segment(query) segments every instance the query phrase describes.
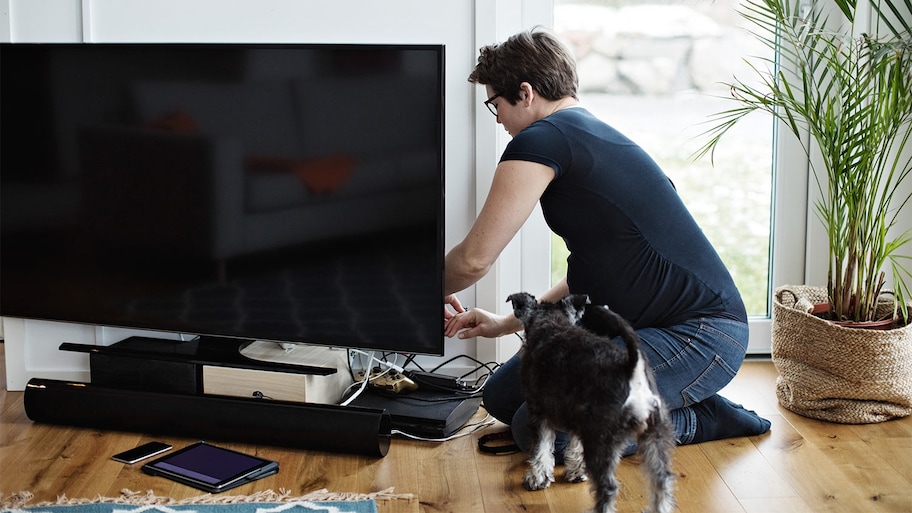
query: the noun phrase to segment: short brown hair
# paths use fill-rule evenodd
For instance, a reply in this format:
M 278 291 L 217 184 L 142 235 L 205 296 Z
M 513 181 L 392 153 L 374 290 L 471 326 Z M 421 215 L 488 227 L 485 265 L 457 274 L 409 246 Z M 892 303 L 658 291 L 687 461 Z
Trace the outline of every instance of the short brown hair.
M 519 89 L 522 82 L 529 82 L 535 91 L 546 99 L 554 101 L 569 96 L 577 98 L 578 79 L 575 60 L 566 46 L 552 34 L 540 27 L 513 35 L 503 43 L 481 47 L 476 66 L 467 79 L 472 83 L 491 86 L 494 92 L 514 105 L 519 99 Z

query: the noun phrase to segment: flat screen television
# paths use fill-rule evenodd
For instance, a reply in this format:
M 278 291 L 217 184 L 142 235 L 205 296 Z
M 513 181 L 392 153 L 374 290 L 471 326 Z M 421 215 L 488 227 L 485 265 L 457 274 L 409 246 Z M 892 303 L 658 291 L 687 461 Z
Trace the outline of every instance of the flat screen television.
M 263 340 L 437 355 L 443 354 L 444 46 L 435 45 L 196 44 L 0 44 L 0 316 L 155 330 L 232 340 Z

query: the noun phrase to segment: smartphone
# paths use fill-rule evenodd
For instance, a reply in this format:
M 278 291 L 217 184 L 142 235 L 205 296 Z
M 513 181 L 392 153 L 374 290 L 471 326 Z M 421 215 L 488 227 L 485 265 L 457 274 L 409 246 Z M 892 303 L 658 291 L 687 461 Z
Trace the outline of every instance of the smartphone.
M 145 459 L 165 452 L 171 449 L 172 445 L 160 442 L 153 441 L 123 452 L 111 456 L 113 460 L 125 463 L 132 464 Z

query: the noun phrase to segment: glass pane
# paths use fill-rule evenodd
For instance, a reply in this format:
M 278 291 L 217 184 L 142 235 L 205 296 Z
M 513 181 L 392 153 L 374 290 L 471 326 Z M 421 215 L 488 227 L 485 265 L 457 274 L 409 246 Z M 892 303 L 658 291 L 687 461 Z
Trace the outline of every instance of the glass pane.
M 572 48 L 578 60 L 581 105 L 640 144 L 670 176 L 686 204 L 731 271 L 745 301 L 749 315 L 768 316 L 769 290 L 773 121 L 764 114 L 743 121 L 726 135 L 711 162 L 708 157 L 694 162 L 691 155 L 707 140 L 700 134 L 708 128 L 708 116 L 735 105 L 721 97 L 729 92 L 720 82 L 732 82 L 732 77 L 747 78 L 754 76 L 743 59 L 770 52 L 746 32 L 736 11 L 739 1 L 685 0 L 657 0 L 649 4 L 638 0 L 557 0 L 555 4 L 555 30 Z M 561 239 L 555 236 L 552 245 L 552 282 L 565 276 L 567 251 Z

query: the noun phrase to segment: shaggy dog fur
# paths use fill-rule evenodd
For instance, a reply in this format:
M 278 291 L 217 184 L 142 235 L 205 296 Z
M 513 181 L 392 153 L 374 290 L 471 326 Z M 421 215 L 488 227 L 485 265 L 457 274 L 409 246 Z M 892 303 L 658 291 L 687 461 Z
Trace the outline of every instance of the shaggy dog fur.
M 515 314 L 523 323 L 525 335 L 520 371 L 524 396 L 528 407 L 533 437 L 529 468 L 522 483 L 529 490 L 545 489 L 553 480 L 555 431 L 570 433 L 570 442 L 565 453 L 565 478 L 571 482 L 586 481 L 591 474 L 597 513 L 614 512 L 618 486 L 614 473 L 624 450 L 635 439 L 651 486 L 649 505 L 651 513 L 670 513 L 674 508 L 673 488 L 674 476 L 669 462 L 675 441 L 668 413 L 658 393 L 649 367 L 639 348 L 639 338 L 627 322 L 607 307 L 590 305 L 586 295 L 570 295 L 555 303 L 539 303 L 528 293 L 510 295 Z M 611 339 L 618 336 L 623 339 L 626 349 Z

